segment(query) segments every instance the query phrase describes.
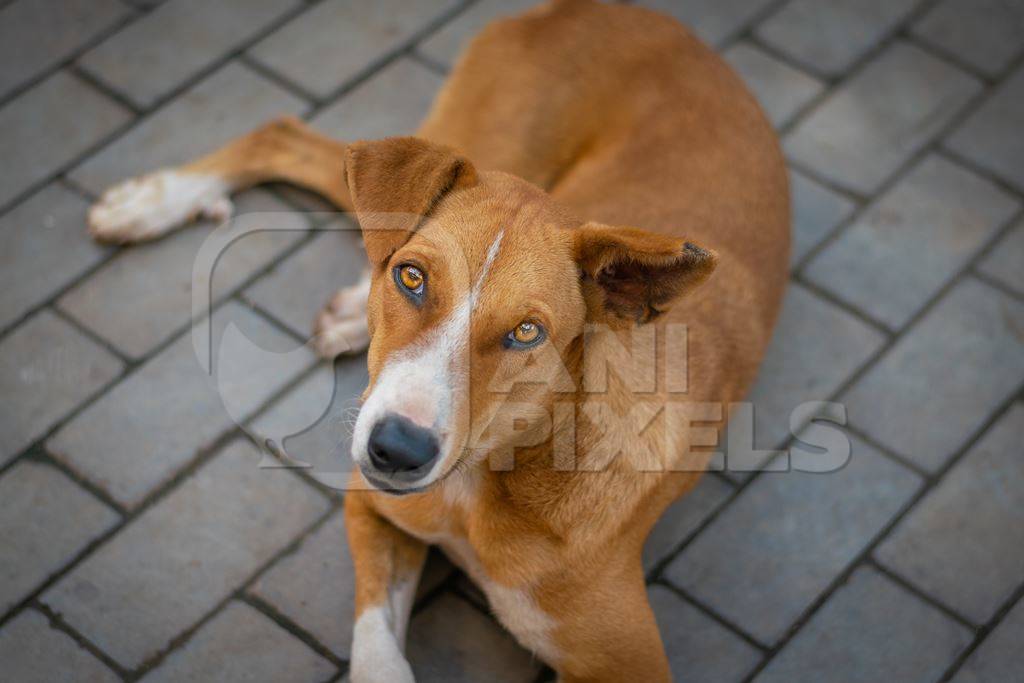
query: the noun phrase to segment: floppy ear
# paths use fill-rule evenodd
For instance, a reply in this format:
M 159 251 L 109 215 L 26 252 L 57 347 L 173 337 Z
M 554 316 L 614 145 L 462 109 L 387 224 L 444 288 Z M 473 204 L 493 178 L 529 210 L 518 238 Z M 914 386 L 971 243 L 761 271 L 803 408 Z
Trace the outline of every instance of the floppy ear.
M 405 243 L 439 199 L 451 190 L 476 184 L 476 173 L 471 163 L 452 149 L 412 137 L 394 137 L 373 141 L 356 142 L 348 146 L 346 153 L 346 179 L 356 214 L 363 232 L 367 254 L 372 264 L 380 264 Z
M 611 315 L 645 324 L 667 310 L 676 299 L 700 285 L 710 276 L 717 263 L 717 254 L 682 239 L 631 228 L 615 227 L 588 222 L 576 230 L 574 246 L 576 260 L 584 276 L 594 282 L 603 293 L 605 310 Z

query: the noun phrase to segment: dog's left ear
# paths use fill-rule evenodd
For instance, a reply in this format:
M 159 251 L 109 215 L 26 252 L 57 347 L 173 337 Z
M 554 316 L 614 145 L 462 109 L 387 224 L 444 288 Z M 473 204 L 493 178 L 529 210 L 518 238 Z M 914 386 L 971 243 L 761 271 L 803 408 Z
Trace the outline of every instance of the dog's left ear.
M 588 223 L 576 229 L 574 243 L 575 257 L 584 277 L 594 282 L 603 293 L 605 311 L 611 315 L 644 324 L 664 313 L 678 298 L 700 285 L 711 275 L 717 263 L 717 253 L 681 239 L 633 228 L 614 227 L 595 223 Z
M 413 137 L 392 137 L 379 140 L 357 142 L 348 146 L 346 153 L 346 179 L 353 205 L 362 230 L 367 253 L 371 264 L 378 265 L 406 242 L 433 207 L 448 192 L 475 184 L 477 179 L 475 169 L 469 161 L 450 148 Z

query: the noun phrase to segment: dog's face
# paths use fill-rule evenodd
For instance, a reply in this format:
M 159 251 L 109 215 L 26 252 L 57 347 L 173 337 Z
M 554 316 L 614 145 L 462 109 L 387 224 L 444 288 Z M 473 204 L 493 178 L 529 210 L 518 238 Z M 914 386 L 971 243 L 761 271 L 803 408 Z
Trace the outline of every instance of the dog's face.
M 672 238 L 590 224 L 582 224 L 541 190 L 517 178 L 502 173 L 480 173 L 450 150 L 405 137 L 354 145 L 348 154 L 348 181 L 374 275 L 368 303 L 370 381 L 353 435 L 353 458 L 371 485 L 395 492 L 421 491 L 456 471 L 475 468 L 486 455 L 521 443 L 535 444 L 552 430 L 551 407 L 556 393 L 576 391 L 573 377 L 585 323 L 596 318 L 648 322 L 684 291 L 706 278 L 714 267 L 714 254 Z

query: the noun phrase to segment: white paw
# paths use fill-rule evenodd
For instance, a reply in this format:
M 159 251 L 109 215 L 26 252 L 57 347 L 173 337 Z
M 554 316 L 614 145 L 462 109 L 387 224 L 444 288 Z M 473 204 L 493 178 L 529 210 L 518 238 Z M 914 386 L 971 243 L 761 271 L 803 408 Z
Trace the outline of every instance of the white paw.
M 343 354 L 358 353 L 366 349 L 370 343 L 365 310 L 350 317 L 337 316 L 328 309 L 324 309 L 317 317 L 314 326 L 314 336 L 312 342 L 313 347 L 320 356 L 326 359 L 332 359 Z
M 312 343 L 318 354 L 327 359 L 331 359 L 343 354 L 361 352 L 367 348 L 370 342 L 366 318 L 366 309 L 370 286 L 369 273 L 364 273 L 356 285 L 340 289 L 331 299 L 318 315 L 314 324 L 314 337 Z
M 225 221 L 231 216 L 232 206 L 228 196 L 229 188 L 227 183 L 217 176 L 169 170 L 162 170 L 120 183 L 107 190 L 89 211 L 88 220 L 90 234 L 99 241 L 123 243 L 153 239 L 200 216 Z

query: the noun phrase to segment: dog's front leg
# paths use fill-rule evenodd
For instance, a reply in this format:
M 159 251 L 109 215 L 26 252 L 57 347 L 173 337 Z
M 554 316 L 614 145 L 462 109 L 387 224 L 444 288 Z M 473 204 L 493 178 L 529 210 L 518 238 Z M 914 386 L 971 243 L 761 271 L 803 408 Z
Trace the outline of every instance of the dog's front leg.
M 406 534 L 380 516 L 372 506 L 369 496 L 376 495 L 365 491 L 350 491 L 345 500 L 346 527 L 355 570 L 356 596 L 356 609 L 349 677 L 352 683 L 402 683 L 415 681 L 411 669 L 404 656 L 404 644 L 409 617 L 427 550 L 426 545 Z

